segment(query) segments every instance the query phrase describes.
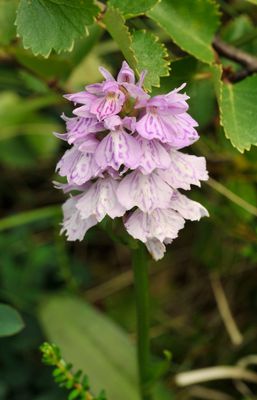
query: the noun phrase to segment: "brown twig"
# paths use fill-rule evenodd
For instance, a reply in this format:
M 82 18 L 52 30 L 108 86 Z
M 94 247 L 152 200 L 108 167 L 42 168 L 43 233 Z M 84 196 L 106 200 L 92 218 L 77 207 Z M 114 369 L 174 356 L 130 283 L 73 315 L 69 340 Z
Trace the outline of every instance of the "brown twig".
M 256 57 L 229 44 L 222 41 L 220 38 L 216 37 L 214 40 L 213 45 L 214 49 L 216 50 L 218 54 L 223 56 L 231 60 L 236 62 L 245 68 L 235 73 L 230 73 L 228 77 L 230 81 L 237 82 L 254 73 L 257 72 L 257 57 Z

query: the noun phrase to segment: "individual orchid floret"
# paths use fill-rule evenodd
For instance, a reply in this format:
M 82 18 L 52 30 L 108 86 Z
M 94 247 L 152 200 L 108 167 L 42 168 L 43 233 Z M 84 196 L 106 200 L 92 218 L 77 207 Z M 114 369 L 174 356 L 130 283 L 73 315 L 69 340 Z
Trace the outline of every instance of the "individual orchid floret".
M 82 195 L 71 197 L 64 203 L 63 208 L 64 219 L 62 225 L 61 233 L 65 232 L 68 240 L 71 241 L 79 240 L 82 241 L 86 233 L 90 228 L 98 223 L 96 217 L 92 215 L 87 218 L 82 219 L 79 211 L 77 210 L 76 205 L 81 196 Z
M 110 132 L 102 140 L 98 146 L 95 154 L 95 158 L 96 162 L 104 171 L 107 167 L 111 167 L 116 170 L 120 169 L 122 165 L 128 168 L 133 169 L 137 168 L 139 164 L 140 159 L 142 156 L 142 151 L 140 145 L 136 139 L 129 133 L 123 128 L 123 123 L 119 116 L 114 116 L 109 118 L 105 124 L 106 127 L 110 129 Z M 131 126 L 133 125 L 132 121 L 128 121 L 129 117 L 127 117 L 125 121 L 125 126 Z
M 188 107 L 186 103 L 187 96 L 178 94 L 177 92 L 173 93 L 172 92 L 168 95 L 156 96 L 148 100 L 146 106 L 145 110 L 142 111 L 136 126 L 137 132 L 143 137 L 149 140 L 156 139 L 163 143 L 167 143 L 171 148 L 179 149 L 193 144 L 199 137 L 197 132 L 194 128 L 198 126 L 197 122 L 186 112 Z
M 74 183 L 77 185 L 81 185 L 85 183 L 91 179 L 101 175 L 101 168 L 97 164 L 94 157 L 92 150 L 94 151 L 93 147 L 88 148 L 86 152 L 81 152 L 76 146 L 66 151 L 64 155 L 58 163 L 55 169 L 59 172 L 60 176 L 66 176 L 68 183 Z
M 136 206 L 141 210 L 145 212 L 150 212 L 157 208 L 165 208 L 169 207 L 170 200 L 173 193 L 173 189 L 161 178 L 160 178 L 155 171 L 148 175 L 143 174 L 139 171 L 135 171 L 130 173 L 123 178 L 119 184 L 117 191 L 117 196 L 120 203 L 128 210 Z
M 79 192 L 77 196 L 72 195 L 63 206 L 64 219 L 61 233 L 65 232 L 68 240 L 82 240 L 87 230 L 107 217 L 112 219 L 121 217 L 126 230 L 134 239 L 142 241 L 156 261 L 165 255 L 166 245 L 173 241 L 184 226 L 186 220 L 197 221 L 201 218 L 208 215 L 208 211 L 200 204 L 179 193 L 180 189 L 189 190 L 192 185 L 200 186 L 200 182 L 208 179 L 205 158 L 187 154 L 179 150 L 194 143 L 199 137 L 196 129 L 197 123 L 188 113 L 188 96 L 181 92 L 185 84 L 167 94 L 152 97 L 142 88 L 146 71 L 142 72 L 137 83 L 133 71 L 124 60 L 116 80 L 103 66 L 99 69 L 104 78 L 103 82 L 89 85 L 81 92 L 65 96 L 68 100 L 81 105 L 73 110 L 75 117 L 63 117 L 66 123 L 66 133 L 54 135 L 73 146 L 64 153 L 56 168 L 60 176 L 66 177 L 67 183 L 55 183 L 55 186 L 65 192 Z
M 93 183 L 77 203 L 76 207 L 80 211 L 81 219 L 86 219 L 93 215 L 97 220 L 99 222 L 107 215 L 114 219 L 114 218 L 123 216 L 126 210 L 121 204 L 118 200 L 116 193 L 118 185 L 118 181 L 110 177 L 102 178 L 98 179 L 95 183 Z

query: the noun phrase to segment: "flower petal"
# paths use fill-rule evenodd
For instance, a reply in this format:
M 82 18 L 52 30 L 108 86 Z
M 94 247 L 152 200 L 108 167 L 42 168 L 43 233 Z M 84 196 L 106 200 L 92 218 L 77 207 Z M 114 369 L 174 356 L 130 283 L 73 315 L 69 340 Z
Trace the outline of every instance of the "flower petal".
M 140 146 L 136 139 L 129 134 L 122 130 L 118 130 L 109 133 L 100 143 L 97 148 L 95 155 L 95 159 L 98 165 L 103 169 L 109 166 L 118 171 L 122 164 L 134 170 L 138 165 L 140 158 L 142 154 Z
M 56 169 L 59 173 L 60 176 L 66 176 L 69 183 L 74 183 L 78 185 L 82 185 L 92 178 L 96 177 L 101 173 L 101 169 L 96 163 L 94 159 L 94 155 L 91 153 L 83 153 L 79 151 L 76 147 L 74 147 L 66 151 L 64 155 L 58 163 Z
M 120 112 L 122 107 L 125 100 L 125 96 L 120 90 L 119 93 L 112 93 L 108 94 L 104 97 L 96 99 L 92 104 L 90 108 L 90 112 L 95 115 L 98 119 L 100 121 L 104 119 L 105 117 L 117 114 Z
M 114 77 L 112 75 L 108 70 L 103 67 L 99 67 L 99 70 L 101 74 L 102 74 L 106 81 L 115 81 Z
M 123 61 L 121 70 L 119 72 L 117 78 L 117 82 L 120 83 L 126 82 L 129 83 L 134 84 L 135 82 L 135 75 L 133 71 L 129 66 L 126 61 Z
M 118 199 L 123 206 L 128 210 L 136 206 L 138 206 L 142 211 L 146 212 L 150 212 L 157 208 L 165 208 L 169 206 L 171 197 L 173 193 L 173 189 L 154 172 L 148 175 L 145 175 L 138 171 L 134 171 L 123 178 L 119 185 L 117 192 Z
M 98 179 L 95 183 L 93 183 L 90 187 L 86 193 L 80 199 L 77 204 L 77 208 L 80 212 L 82 218 L 87 219 L 90 215 L 94 215 L 99 222 L 108 214 L 113 220 L 113 218 L 122 216 L 126 211 L 124 207 L 118 201 L 116 193 L 118 185 L 118 181 L 115 180 L 110 177 L 102 179 Z
M 159 141 L 154 139 L 150 140 L 145 139 L 138 135 L 136 138 L 141 147 L 142 153 L 142 157 L 140 158 L 139 169 L 143 174 L 147 174 L 151 173 L 154 169 L 158 168 L 163 169 L 167 169 L 171 162 L 170 156 L 168 152 L 164 147 Z
M 171 240 L 175 239 L 178 235 L 178 231 L 184 227 L 184 220 L 176 211 L 169 209 L 157 209 L 150 213 L 145 213 L 138 209 L 128 218 L 129 219 L 125 222 L 125 226 L 129 234 L 135 238 L 140 240 L 145 243 L 150 239 L 156 239 L 163 243 L 166 239 Z
M 171 208 L 177 211 L 183 218 L 194 221 L 199 221 L 202 217 L 206 216 L 210 216 L 206 208 L 204 207 L 199 203 L 188 198 L 177 191 L 176 191 L 173 196 L 171 200 Z
M 64 204 L 63 209 L 64 219 L 62 225 L 61 233 L 65 233 L 67 237 L 67 240 L 72 241 L 78 240 L 82 241 L 86 233 L 92 226 L 96 225 L 98 221 L 94 216 L 90 216 L 86 219 L 82 219 L 79 212 L 76 207 L 76 205 L 81 196 L 70 197 Z
M 200 181 L 203 180 L 203 181 L 208 180 L 208 173 L 206 169 L 206 161 L 204 157 L 198 157 L 193 155 L 189 155 L 176 150 L 170 150 L 171 162 L 170 166 L 166 171 L 158 170 L 158 174 L 172 187 L 176 189 L 179 188 L 189 190 L 192 185 L 201 186 Z
M 163 258 L 166 251 L 166 247 L 165 246 L 162 242 L 157 239 L 153 238 L 146 241 L 145 246 L 146 244 L 147 249 L 152 256 L 155 261 L 157 261 Z
M 182 148 L 192 144 L 199 138 L 198 134 L 194 128 L 196 122 L 186 113 L 177 114 L 173 115 L 165 109 L 165 113 L 161 111 L 156 108 L 152 109 L 150 108 L 144 116 L 137 122 L 136 129 L 139 134 L 143 137 L 147 139 L 157 139 L 164 143 L 167 143 L 174 148 Z

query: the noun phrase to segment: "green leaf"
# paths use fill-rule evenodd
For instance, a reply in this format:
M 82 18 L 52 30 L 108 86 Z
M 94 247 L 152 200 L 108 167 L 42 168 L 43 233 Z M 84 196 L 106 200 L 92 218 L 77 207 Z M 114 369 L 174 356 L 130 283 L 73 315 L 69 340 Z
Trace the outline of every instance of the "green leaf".
M 17 4 L 18 4 L 17 0 L 1 0 L 0 3 L 0 24 L 1 28 L 0 33 L 0 44 L 4 45 L 8 45 L 11 41 L 11 40 L 15 38 L 16 34 L 16 30 L 14 24 L 15 19 L 16 15 Z
M 152 86 L 160 87 L 160 77 L 167 76 L 169 75 L 169 63 L 166 59 L 168 55 L 167 51 L 164 45 L 159 42 L 157 37 L 151 33 L 144 30 L 140 31 L 135 31 L 132 36 L 132 48 L 138 61 L 137 66 L 138 71 L 147 70 L 147 74 L 144 83 L 144 87 L 150 90 Z
M 68 397 L 68 400 L 73 400 L 77 398 L 78 398 L 78 397 L 80 394 L 80 390 L 76 389 L 75 389 L 73 390 L 72 390 Z
M 125 23 L 125 20 L 121 13 L 116 9 L 112 7 L 109 7 L 103 19 L 103 21 L 106 26 L 106 28 L 114 40 L 118 45 L 123 54 L 127 61 L 130 65 L 130 67 L 137 71 L 137 60 L 135 56 L 134 52 L 132 48 L 132 38 L 128 28 Z
M 221 122 L 224 128 L 226 136 L 231 142 L 233 146 L 237 148 L 240 152 L 244 152 L 244 150 L 250 150 L 251 145 L 257 145 L 257 105 L 256 101 L 257 91 L 257 76 L 253 76 L 233 85 L 229 83 L 226 84 L 221 82 L 221 97 L 220 102 Z
M 211 63 L 214 61 L 214 54 L 211 45 L 214 35 L 219 25 L 219 15 L 217 5 L 211 0 L 188 0 L 178 1 L 162 0 L 161 3 L 156 5 L 151 11 L 147 13 L 149 17 L 156 21 L 171 37 L 174 42 L 180 47 L 200 60 L 204 62 Z
M 110 320 L 83 301 L 79 299 L 71 297 L 58 295 L 51 298 L 41 307 L 40 314 L 40 318 L 44 329 L 49 339 L 62 349 L 63 358 L 72 362 L 76 369 L 82 369 L 88 376 L 93 393 L 98 393 L 103 387 L 106 391 L 108 398 L 118 399 L 122 396 L 122 400 L 139 400 L 139 395 L 137 379 L 136 354 L 135 349 L 125 333 Z
M 33 72 L 37 76 L 49 80 L 61 80 L 67 78 L 72 68 L 72 64 L 62 57 L 52 53 L 48 59 L 38 56 L 34 56 L 32 52 L 18 47 L 13 47 L 8 50 L 16 58 L 21 65 Z
M 13 335 L 21 331 L 24 327 L 24 323 L 19 313 L 13 308 L 8 305 L 4 304 L 0 304 L 0 337 L 9 336 Z
M 202 129 L 208 125 L 213 119 L 216 114 L 216 104 L 215 93 L 214 89 L 213 84 L 210 79 L 194 79 L 188 86 L 186 92 L 190 97 L 189 101 L 190 113 L 195 120 L 199 123 L 199 128 Z
M 99 11 L 98 7 L 94 4 L 93 0 L 21 0 L 18 8 L 16 22 L 18 35 L 22 37 L 24 49 L 31 48 L 33 53 L 36 55 L 40 54 L 48 58 L 51 50 L 55 50 L 58 54 L 62 51 L 71 51 L 74 44 L 74 40 L 85 35 L 87 31 L 86 25 L 92 24 Z
M 126 18 L 128 18 L 136 16 L 143 14 L 147 11 L 154 7 L 159 0 L 109 0 L 109 4 L 115 8 L 118 8 L 125 17 Z

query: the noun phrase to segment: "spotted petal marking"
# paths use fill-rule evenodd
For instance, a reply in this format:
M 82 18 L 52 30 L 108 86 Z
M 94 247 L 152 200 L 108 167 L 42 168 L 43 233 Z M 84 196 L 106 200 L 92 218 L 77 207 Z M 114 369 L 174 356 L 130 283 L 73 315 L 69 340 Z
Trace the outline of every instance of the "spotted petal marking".
M 60 176 L 66 176 L 69 183 L 74 183 L 78 185 L 81 185 L 88 181 L 92 178 L 97 176 L 101 173 L 101 169 L 96 163 L 94 159 L 94 155 L 91 153 L 83 153 L 79 151 L 75 146 L 65 152 L 64 156 L 62 158 L 58 163 L 56 168 L 59 172 Z
M 119 185 L 117 193 L 118 198 L 121 204 L 128 210 L 136 206 L 140 208 L 143 212 L 150 212 L 159 207 L 162 208 L 167 208 L 169 205 L 171 197 L 173 193 L 173 189 L 154 172 L 148 175 L 145 175 L 138 171 L 134 171 L 123 178 Z
M 118 182 L 110 177 L 102 179 L 98 179 L 95 183 L 93 183 L 90 187 L 77 203 L 77 208 L 80 212 L 80 214 L 83 219 L 87 219 L 93 214 L 99 222 L 107 215 L 113 218 L 122 216 L 126 211 L 124 207 L 118 201 L 116 193 L 118 185 Z
M 129 168 L 134 169 L 138 166 L 140 158 L 142 154 L 141 148 L 138 142 L 129 134 L 122 130 L 118 130 L 109 133 L 106 137 L 102 140 L 97 148 L 95 155 L 95 159 L 98 165 L 103 169 L 107 168 L 109 166 L 118 171 L 122 164 Z
M 140 171 L 144 174 L 149 174 L 157 168 L 163 169 L 167 169 L 171 162 L 170 156 L 168 152 L 160 142 L 154 139 L 152 140 L 148 140 L 138 136 L 137 139 L 141 147 L 142 153 L 142 157 L 140 158 L 139 167 Z
M 208 173 L 206 169 L 206 161 L 204 157 L 198 157 L 193 155 L 189 155 L 175 150 L 170 150 L 171 162 L 170 166 L 167 170 L 163 171 L 159 170 L 158 173 L 170 186 L 176 189 L 179 188 L 186 190 L 189 190 L 192 185 L 200 186 L 201 185 L 200 181 L 208 180 Z
M 175 239 L 178 235 L 178 231 L 184 227 L 184 220 L 178 213 L 173 210 L 169 209 L 157 209 L 150 213 L 145 213 L 140 210 L 136 210 L 128 219 L 125 223 L 126 228 L 129 233 L 136 239 L 138 239 L 145 243 L 151 239 L 156 239 L 160 241 L 160 242 L 164 242 L 166 239 L 171 240 Z

